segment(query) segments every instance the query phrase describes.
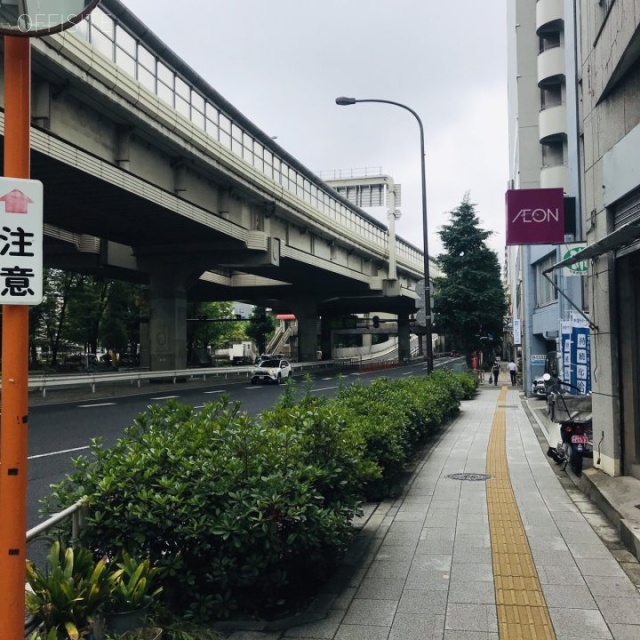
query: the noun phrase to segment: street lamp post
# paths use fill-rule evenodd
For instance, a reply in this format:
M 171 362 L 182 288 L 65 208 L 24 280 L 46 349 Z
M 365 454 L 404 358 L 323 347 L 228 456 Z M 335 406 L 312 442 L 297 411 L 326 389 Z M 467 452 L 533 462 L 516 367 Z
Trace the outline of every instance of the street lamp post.
M 427 372 L 431 373 L 433 369 L 432 321 L 431 316 L 430 284 L 429 277 L 428 225 L 427 212 L 425 155 L 424 132 L 423 124 L 417 113 L 406 105 L 393 101 L 381 99 L 359 99 L 341 96 L 335 99 L 336 105 L 345 106 L 363 102 L 369 102 L 389 104 L 399 107 L 411 113 L 416 119 L 419 126 L 420 136 L 421 158 L 422 202 L 422 220 L 423 224 L 424 284 L 425 320 L 425 331 Z

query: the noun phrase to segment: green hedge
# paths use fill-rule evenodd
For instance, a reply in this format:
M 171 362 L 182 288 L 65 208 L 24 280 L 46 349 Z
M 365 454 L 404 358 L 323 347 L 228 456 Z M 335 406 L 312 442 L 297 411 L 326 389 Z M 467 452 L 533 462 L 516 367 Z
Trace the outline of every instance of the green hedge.
M 75 461 L 75 471 L 54 488 L 53 495 L 59 507 L 65 507 L 86 495 L 92 506 L 82 542 L 98 555 L 113 556 L 122 549 L 137 557 L 150 557 L 157 566 L 167 605 L 178 614 L 200 618 L 227 616 L 239 610 L 264 613 L 292 599 L 328 574 L 352 541 L 351 523 L 365 497 L 380 497 L 393 486 L 418 445 L 457 413 L 461 400 L 474 394 L 477 382 L 471 375 L 438 373 L 426 378 L 411 378 L 400 381 L 378 380 L 367 386 L 357 384 L 342 389 L 335 400 L 313 399 L 308 392 L 300 402 L 294 402 L 291 386 L 277 407 L 254 419 L 224 398 L 199 410 L 172 402 L 152 406 L 138 417 L 112 449 L 104 449 L 98 441 L 92 444 L 93 459 L 82 457 Z

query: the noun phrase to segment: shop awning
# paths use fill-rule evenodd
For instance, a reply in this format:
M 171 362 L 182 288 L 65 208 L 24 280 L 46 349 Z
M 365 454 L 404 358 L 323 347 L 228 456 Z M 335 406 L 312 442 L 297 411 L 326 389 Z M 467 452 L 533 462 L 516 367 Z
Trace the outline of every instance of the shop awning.
M 602 239 L 590 245 L 566 259 L 545 270 L 544 273 L 549 273 L 559 268 L 597 257 L 609 251 L 619 249 L 632 243 L 640 237 L 640 221 L 635 221 L 626 224 L 606 236 Z
M 276 320 L 294 320 L 296 319 L 295 315 L 291 314 L 277 314 L 276 316 Z

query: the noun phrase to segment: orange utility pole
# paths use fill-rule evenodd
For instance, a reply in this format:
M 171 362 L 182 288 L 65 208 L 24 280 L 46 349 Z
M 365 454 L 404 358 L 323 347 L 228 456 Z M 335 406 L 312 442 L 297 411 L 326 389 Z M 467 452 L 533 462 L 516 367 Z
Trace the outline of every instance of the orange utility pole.
M 29 305 L 6 305 L 2 306 L 2 388 L 0 434 L 0 640 L 16 640 L 24 637 L 26 527 L 28 396 L 28 335 Z M 30 122 L 31 46 L 29 37 L 4 36 L 4 117 L 4 177 L 29 179 L 30 175 Z

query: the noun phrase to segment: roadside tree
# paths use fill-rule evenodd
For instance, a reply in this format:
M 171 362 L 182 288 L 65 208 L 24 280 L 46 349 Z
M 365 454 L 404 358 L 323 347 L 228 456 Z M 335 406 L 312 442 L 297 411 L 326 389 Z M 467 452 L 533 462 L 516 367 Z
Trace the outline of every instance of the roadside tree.
M 444 335 L 449 346 L 464 353 L 470 362 L 472 351 L 480 350 L 492 360 L 503 333 L 503 322 L 507 307 L 497 254 L 487 246 L 486 241 L 493 233 L 482 229 L 474 206 L 467 193 L 460 205 L 450 213 L 451 223 L 443 226 L 439 232 L 445 251 L 436 258 L 445 276 L 434 279 L 434 324 L 440 334 Z

